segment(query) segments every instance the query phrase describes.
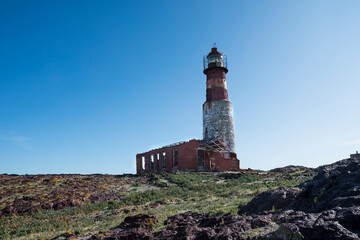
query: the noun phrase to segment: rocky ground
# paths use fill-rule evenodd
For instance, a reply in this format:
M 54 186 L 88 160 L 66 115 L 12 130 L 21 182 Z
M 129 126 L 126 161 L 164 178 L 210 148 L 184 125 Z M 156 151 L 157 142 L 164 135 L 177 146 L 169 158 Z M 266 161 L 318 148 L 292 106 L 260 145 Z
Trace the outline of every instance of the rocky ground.
M 111 176 L 103 199 L 99 196 L 101 192 L 96 186 L 89 193 L 99 197 L 92 200 L 90 195 L 88 199 L 76 198 L 84 201 L 99 201 L 99 203 L 67 208 L 58 211 L 49 212 L 59 219 L 65 218 L 60 213 L 70 211 L 74 214 L 66 228 L 78 224 L 79 218 L 91 216 L 99 224 L 115 216 L 124 216 L 102 226 L 102 231 L 88 231 L 85 222 L 80 231 L 59 231 L 54 229 L 54 234 L 47 234 L 45 230 L 40 230 L 34 235 L 17 233 L 20 239 L 41 239 L 43 235 L 47 239 L 166 239 L 360 239 L 360 161 L 348 159 L 333 164 L 320 167 L 314 170 L 298 166 L 291 166 L 275 169 L 268 172 L 258 172 L 242 174 L 218 174 L 180 173 L 139 177 L 139 182 L 133 177 Z M 5 216 L 11 214 L 6 205 L 2 211 L 3 219 L 29 221 L 35 217 L 48 221 L 49 209 L 38 214 L 29 211 L 12 210 L 21 215 L 24 211 L 24 216 L 17 217 Z M 17 201 L 8 197 L 6 201 L 16 209 L 18 199 L 30 199 L 25 196 L 18 196 Z M 9 230 L 8 235 L 3 234 L 3 239 L 16 238 Z M 70 200 L 78 188 L 73 187 L 72 195 L 66 194 Z M 47 182 L 37 180 L 39 188 Z M 237 212 L 230 207 L 237 203 Z M 89 183 L 85 183 L 82 189 L 88 187 Z M 41 191 L 34 196 L 41 196 Z M 64 190 L 64 194 L 70 191 Z M 230 210 L 227 214 L 226 209 Z
M 347 159 L 331 165 L 319 167 L 315 178 L 302 184 L 295 188 L 281 188 L 264 192 L 260 194 L 247 204 L 239 206 L 238 216 L 230 213 L 220 216 L 213 216 L 191 212 L 187 212 L 169 217 L 164 223 L 166 229 L 156 232 L 152 232 L 152 224 L 158 221 L 156 215 L 147 215 L 141 214 L 126 218 L 119 227 L 106 232 L 99 233 L 79 238 L 75 234 L 67 237 L 75 239 L 156 239 L 160 240 L 171 239 L 359 239 L 360 233 L 360 161 Z M 289 171 L 288 169 L 276 169 L 275 171 Z M 303 169 L 296 168 L 290 171 L 298 171 Z
M 135 183 L 134 177 L 123 176 L 103 175 L 100 174 L 92 175 L 21 175 L 23 176 L 2 174 L 0 177 L 0 216 L 19 215 L 53 209 L 58 210 L 72 206 L 82 205 L 87 202 L 93 203 L 112 200 L 118 200 L 122 198 L 121 191 L 129 187 L 130 185 Z M 140 176 L 136 178 L 136 183 L 145 183 L 148 179 Z
M 291 224 L 297 227 L 299 232 L 307 239 L 359 239 L 360 235 L 360 160 L 346 159 L 330 165 L 322 166 L 316 169 L 318 173 L 312 181 L 305 182 L 296 188 L 281 188 L 261 193 L 250 202 L 243 206 L 239 206 L 238 214 L 251 214 L 251 216 L 261 214 L 270 217 L 279 224 Z

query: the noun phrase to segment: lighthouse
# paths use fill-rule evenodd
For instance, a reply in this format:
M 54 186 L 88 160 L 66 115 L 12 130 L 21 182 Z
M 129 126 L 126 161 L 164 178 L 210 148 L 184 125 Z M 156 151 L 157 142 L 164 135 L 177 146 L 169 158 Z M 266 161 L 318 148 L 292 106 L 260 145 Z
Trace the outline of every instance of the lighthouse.
M 240 171 L 240 162 L 235 151 L 235 146 L 232 105 L 228 98 L 226 79 L 227 67 L 227 61 L 226 57 L 218 51 L 216 47 L 213 47 L 208 55 L 204 56 L 203 61 L 204 67 L 203 72 L 206 76 L 206 100 L 203 106 L 203 139 L 192 139 L 188 141 L 183 141 L 171 144 L 145 152 L 136 155 L 136 166 L 138 175 L 151 172 L 176 171 L 180 170 L 203 171 L 215 171 L 219 172 L 230 171 Z
M 206 100 L 203 106 L 203 138 L 202 143 L 207 144 L 214 141 L 219 140 L 224 142 L 229 152 L 235 153 L 235 142 L 233 120 L 233 114 L 232 105 L 228 98 L 226 78 L 226 73 L 228 72 L 227 65 L 227 58 L 223 54 L 219 52 L 217 48 L 213 47 L 208 55 L 203 57 L 203 64 L 204 68 L 203 72 L 206 76 Z

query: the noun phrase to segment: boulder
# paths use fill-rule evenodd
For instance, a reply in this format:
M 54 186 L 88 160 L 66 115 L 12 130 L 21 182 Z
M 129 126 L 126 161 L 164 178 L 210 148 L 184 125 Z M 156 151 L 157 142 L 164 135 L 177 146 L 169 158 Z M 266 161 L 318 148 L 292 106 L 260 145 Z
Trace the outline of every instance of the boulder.
M 302 166 L 298 166 L 290 165 L 288 166 L 283 167 L 279 168 L 276 168 L 269 171 L 269 172 L 276 173 L 288 173 L 293 172 L 304 171 L 311 170 L 311 168 L 309 168 Z
M 249 215 L 254 214 L 258 214 L 265 211 L 277 210 L 286 209 L 296 198 L 300 191 L 300 189 L 296 188 L 289 189 L 287 188 L 280 188 L 272 190 L 261 193 L 255 197 L 252 201 L 245 205 L 240 205 L 238 209 L 238 214 L 244 214 Z
M 153 225 L 153 224 L 158 222 L 158 217 L 154 214 L 136 214 L 138 215 L 130 216 L 129 216 L 125 218 L 123 223 L 120 224 L 120 227 L 126 229 L 135 228 L 139 228 L 152 229 Z

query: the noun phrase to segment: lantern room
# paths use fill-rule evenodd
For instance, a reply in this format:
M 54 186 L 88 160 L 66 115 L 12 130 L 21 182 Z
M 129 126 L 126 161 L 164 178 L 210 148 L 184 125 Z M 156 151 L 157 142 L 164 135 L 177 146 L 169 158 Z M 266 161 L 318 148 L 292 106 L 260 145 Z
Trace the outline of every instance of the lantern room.
M 226 74 L 228 72 L 227 67 L 227 60 L 226 56 L 225 56 L 218 51 L 216 47 L 213 47 L 208 55 L 203 57 L 204 74 L 205 73 L 206 75 L 206 71 L 211 68 L 216 68 L 221 67 L 219 68 L 224 68 Z

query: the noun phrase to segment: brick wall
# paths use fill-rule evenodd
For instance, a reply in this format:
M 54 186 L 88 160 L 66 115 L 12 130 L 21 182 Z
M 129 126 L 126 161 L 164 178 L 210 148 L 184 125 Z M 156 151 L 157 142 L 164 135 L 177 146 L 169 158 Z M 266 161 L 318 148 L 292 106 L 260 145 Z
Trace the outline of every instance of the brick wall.
M 192 139 L 192 140 L 171 146 L 167 146 L 136 155 L 136 159 L 137 171 L 138 174 L 142 173 L 163 171 L 182 170 L 188 169 L 191 170 L 197 170 L 197 150 L 200 146 L 200 140 Z M 174 161 L 174 155 L 176 150 L 177 152 L 178 163 L 176 167 Z M 166 162 L 164 167 L 162 159 L 163 153 L 165 153 Z M 142 168 L 142 162 L 143 156 L 145 159 L 145 169 Z M 154 165 L 151 169 L 151 155 L 154 159 Z M 159 153 L 159 164 L 157 164 L 157 157 Z
M 239 171 L 239 161 L 237 158 L 235 153 L 229 152 L 205 152 L 204 167 L 198 169 L 197 151 L 203 151 L 200 145 L 200 140 L 193 139 L 189 141 L 174 145 L 167 146 L 136 155 L 137 174 L 143 173 L 167 171 L 180 170 L 190 170 L 213 171 Z M 177 151 L 177 159 L 178 157 L 177 166 L 175 163 L 175 151 Z M 164 152 L 165 154 L 165 165 L 163 160 Z M 142 168 L 143 163 L 143 159 L 145 160 L 144 164 L 144 168 Z
M 220 172 L 227 171 L 238 171 L 240 170 L 239 166 L 240 162 L 237 158 L 235 153 L 227 152 L 229 153 L 219 152 L 212 152 L 207 155 L 207 156 L 209 164 L 209 169 L 212 170 Z

